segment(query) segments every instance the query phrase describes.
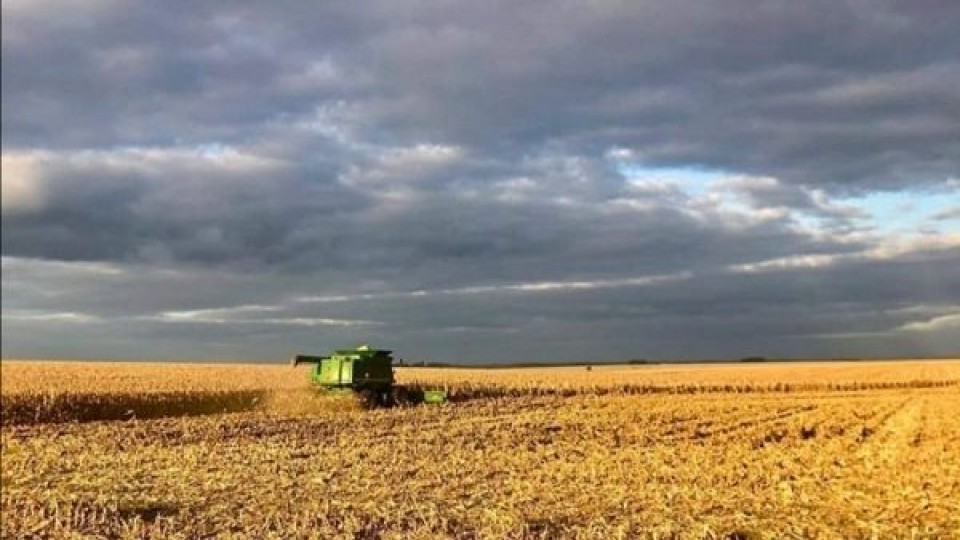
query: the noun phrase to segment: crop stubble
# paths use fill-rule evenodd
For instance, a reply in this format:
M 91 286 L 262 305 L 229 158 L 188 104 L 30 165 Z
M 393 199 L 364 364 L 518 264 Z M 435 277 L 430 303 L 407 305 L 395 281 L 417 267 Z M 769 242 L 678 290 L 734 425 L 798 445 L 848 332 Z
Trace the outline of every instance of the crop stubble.
M 401 370 L 402 381 L 445 385 L 464 399 L 442 406 L 367 411 L 325 407 L 306 386 L 305 372 L 284 367 L 3 364 L 3 535 L 119 537 L 513 538 L 758 537 L 960 537 L 960 398 L 957 388 L 960 361 L 782 366 L 523 370 L 487 371 Z M 70 414 L 6 416 L 10 402 L 22 405 L 43 395 L 53 409 L 77 404 L 75 396 L 95 396 L 115 409 L 151 398 L 158 417 L 172 395 L 212 394 L 259 391 L 257 403 L 231 409 L 233 414 L 174 415 L 146 420 L 135 412 L 125 421 L 64 422 Z

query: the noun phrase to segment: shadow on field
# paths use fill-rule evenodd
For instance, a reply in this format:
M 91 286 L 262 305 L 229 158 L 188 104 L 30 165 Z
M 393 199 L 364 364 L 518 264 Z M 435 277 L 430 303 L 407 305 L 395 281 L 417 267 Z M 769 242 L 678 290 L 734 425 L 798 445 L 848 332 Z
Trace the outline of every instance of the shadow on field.
M 353 392 L 325 393 L 313 388 L 285 390 L 253 390 L 125 393 L 85 393 L 47 394 L 33 393 L 5 395 L 0 400 L 0 418 L 3 426 L 40 424 L 164 418 L 258 411 L 271 414 L 304 415 L 369 409 L 372 405 Z
M 0 417 L 4 426 L 10 425 L 140 419 L 176 416 L 191 416 L 256 410 L 269 392 L 261 390 L 243 390 L 239 391 L 127 393 L 14 394 L 2 397 L 0 405 Z
M 305 415 L 336 411 L 355 411 L 378 407 L 362 395 L 352 392 L 325 392 L 312 388 L 284 390 L 249 390 L 174 392 L 110 393 L 81 392 L 58 394 L 29 393 L 0 396 L 0 419 L 4 426 L 39 424 L 163 418 L 258 411 L 270 414 Z
M 3 426 L 36 424 L 161 418 L 258 411 L 286 415 L 304 415 L 335 411 L 362 410 L 381 406 L 353 392 L 330 393 L 311 388 L 284 390 L 245 390 L 115 393 L 80 392 L 59 394 L 29 393 L 0 396 L 0 420 Z M 618 395 L 740 393 L 788 393 L 810 391 L 858 391 L 884 389 L 908 389 L 953 387 L 959 384 L 957 380 L 846 383 L 779 383 L 763 385 L 657 385 L 629 384 L 599 387 L 511 387 L 493 384 L 472 384 L 452 385 L 446 389 L 446 402 L 453 404 L 477 400 L 519 397 L 558 397 Z M 403 396 L 393 406 L 416 406 L 423 403 L 424 392 L 437 385 L 414 382 L 403 385 Z

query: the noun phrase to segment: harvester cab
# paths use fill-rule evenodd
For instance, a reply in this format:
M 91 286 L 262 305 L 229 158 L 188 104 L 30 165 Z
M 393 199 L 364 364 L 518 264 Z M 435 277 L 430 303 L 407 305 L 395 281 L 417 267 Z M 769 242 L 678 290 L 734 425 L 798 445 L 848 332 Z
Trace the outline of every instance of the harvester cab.
M 291 361 L 293 367 L 305 363 L 314 364 L 310 377 L 314 385 L 328 391 L 350 391 L 359 393 L 369 404 L 387 406 L 411 400 L 419 402 L 441 403 L 445 400 L 446 392 L 441 390 L 415 391 L 395 384 L 392 351 L 375 349 L 367 345 L 362 345 L 354 349 L 338 349 L 328 356 L 296 355 Z
M 392 352 L 385 350 L 374 350 L 365 344 L 355 349 L 347 349 L 335 350 L 330 356 L 318 356 L 298 355 L 293 358 L 293 366 L 305 363 L 315 364 L 311 374 L 311 378 L 315 385 L 330 388 L 351 388 L 355 390 L 369 389 L 374 390 L 389 389 L 394 383 L 393 363 Z

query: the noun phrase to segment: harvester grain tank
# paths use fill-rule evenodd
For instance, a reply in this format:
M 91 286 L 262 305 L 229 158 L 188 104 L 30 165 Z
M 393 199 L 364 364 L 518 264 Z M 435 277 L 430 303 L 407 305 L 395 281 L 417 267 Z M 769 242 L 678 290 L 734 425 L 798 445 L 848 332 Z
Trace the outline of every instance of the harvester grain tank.
M 305 363 L 314 364 L 310 377 L 314 385 L 329 392 L 355 392 L 361 395 L 368 403 L 385 406 L 406 402 L 442 403 L 446 396 L 445 391 L 412 389 L 396 384 L 394 373 L 392 351 L 386 350 L 374 349 L 367 345 L 362 345 L 354 349 L 338 349 L 328 356 L 296 355 L 291 362 L 294 366 Z

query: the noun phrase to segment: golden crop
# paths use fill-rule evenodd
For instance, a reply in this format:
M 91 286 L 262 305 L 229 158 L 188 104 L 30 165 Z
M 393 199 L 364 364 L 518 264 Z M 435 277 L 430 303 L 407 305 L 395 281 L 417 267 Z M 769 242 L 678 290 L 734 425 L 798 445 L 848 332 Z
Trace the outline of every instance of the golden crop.
M 446 387 L 459 398 L 445 405 L 373 410 L 316 406 L 328 402 L 309 389 L 305 372 L 287 367 L 123 364 L 2 363 L 2 531 L 4 537 L 251 538 L 960 538 L 960 361 L 943 362 L 714 366 L 493 370 L 401 369 L 400 382 Z M 79 404 L 90 409 L 78 414 L 69 409 Z M 117 420 L 81 422 L 98 417 Z
M 409 384 L 445 386 L 467 395 L 491 396 L 524 394 L 543 395 L 683 393 L 736 393 L 857 390 L 873 389 L 924 388 L 957 385 L 960 380 L 960 363 L 931 360 L 903 362 L 851 362 L 837 363 L 755 364 L 615 366 L 592 367 L 588 372 L 583 366 L 546 368 L 489 369 L 409 368 L 399 370 L 398 379 Z
M 146 418 L 254 410 L 275 393 L 303 389 L 306 379 L 303 371 L 291 369 L 287 366 L 265 365 L 148 363 L 2 362 L 0 366 L 3 399 L 0 408 L 4 424 L 15 424 L 118 419 Z

